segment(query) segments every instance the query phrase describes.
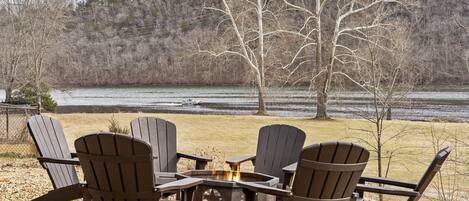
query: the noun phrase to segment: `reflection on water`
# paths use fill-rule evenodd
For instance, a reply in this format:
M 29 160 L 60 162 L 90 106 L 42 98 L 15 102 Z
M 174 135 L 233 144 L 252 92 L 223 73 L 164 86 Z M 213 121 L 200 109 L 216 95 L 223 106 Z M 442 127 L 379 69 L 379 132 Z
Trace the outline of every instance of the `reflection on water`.
M 53 90 L 52 95 L 60 106 L 113 106 L 146 108 L 153 111 L 222 114 L 251 114 L 255 112 L 257 102 L 256 89 L 247 87 L 118 87 L 105 87 L 101 88 L 75 88 L 67 90 Z M 393 118 L 408 119 L 414 119 L 449 118 L 469 120 L 469 91 L 447 91 L 441 92 L 427 91 L 408 93 L 406 101 L 401 103 L 399 107 L 393 109 Z M 272 114 L 283 116 L 312 116 L 315 112 L 314 98 L 309 93 L 306 88 L 279 88 L 269 89 L 268 108 Z M 332 93 L 329 107 L 331 115 L 342 117 L 353 117 L 357 111 L 365 111 L 371 108 L 369 95 L 361 92 L 342 92 L 340 93 Z M 189 99 L 200 101 L 200 105 L 182 105 L 184 101 Z M 4 91 L 0 90 L 0 101 L 4 96 Z

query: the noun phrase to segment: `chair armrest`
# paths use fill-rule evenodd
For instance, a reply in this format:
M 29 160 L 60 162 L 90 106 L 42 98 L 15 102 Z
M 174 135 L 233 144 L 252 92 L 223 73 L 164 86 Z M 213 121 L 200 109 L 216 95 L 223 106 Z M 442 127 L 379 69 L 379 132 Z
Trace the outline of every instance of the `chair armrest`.
M 59 159 L 55 158 L 41 157 L 37 157 L 38 161 L 42 164 L 43 163 L 52 163 L 59 164 L 76 165 L 80 165 L 78 158 L 68 159 Z
M 180 158 L 184 158 L 194 160 L 196 161 L 196 165 L 195 169 L 198 170 L 203 170 L 207 166 L 208 162 L 210 162 L 213 160 L 210 158 L 199 156 L 187 154 L 177 153 L 178 160 Z
M 284 197 L 292 195 L 291 194 L 291 192 L 286 190 L 281 189 L 267 186 L 250 182 L 242 182 L 238 181 L 237 184 L 239 186 L 250 191 L 262 193 L 272 195 Z
M 184 158 L 193 160 L 197 161 L 210 162 L 213 160 L 211 158 L 207 158 L 207 157 L 200 156 L 189 154 L 177 153 L 177 157 L 180 158 Z
M 298 163 L 294 163 L 292 164 L 291 164 L 287 166 L 282 169 L 284 172 L 285 173 L 289 173 L 294 174 L 296 172 L 297 164 Z
M 388 188 L 371 186 L 367 186 L 362 184 L 358 184 L 356 188 L 357 191 L 371 192 L 374 193 L 392 195 L 402 196 L 411 197 L 415 197 L 419 196 L 419 192 L 413 191 L 414 190 L 402 189 L 392 189 Z
M 240 165 L 240 164 L 245 162 L 247 161 L 251 161 L 255 160 L 256 156 L 252 156 L 252 155 L 250 156 L 238 156 L 227 159 L 226 162 L 227 163 L 231 166 L 232 165 Z
M 202 184 L 204 180 L 199 178 L 187 178 L 183 179 L 172 182 L 157 186 L 156 189 L 161 192 L 166 192 L 170 191 L 186 189 Z
M 361 183 L 365 182 L 369 182 L 373 183 L 390 185 L 394 186 L 407 188 L 414 189 L 417 187 L 417 184 L 395 180 L 386 178 L 376 177 L 367 177 L 363 176 L 359 178 Z
M 282 188 L 285 189 L 288 187 L 286 186 L 291 186 L 291 183 L 294 175 L 296 171 L 297 165 L 297 163 L 294 163 L 287 166 L 282 169 L 284 173 L 283 179 L 282 183 L 283 182 Z

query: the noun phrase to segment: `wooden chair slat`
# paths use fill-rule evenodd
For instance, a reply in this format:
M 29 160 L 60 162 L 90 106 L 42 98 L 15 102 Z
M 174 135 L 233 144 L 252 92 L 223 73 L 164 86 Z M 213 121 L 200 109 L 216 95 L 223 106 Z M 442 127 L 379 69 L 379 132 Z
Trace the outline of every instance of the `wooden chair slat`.
M 98 184 L 96 178 L 96 176 L 94 176 L 94 170 L 93 172 L 91 161 L 86 159 L 81 159 L 80 162 L 83 172 L 89 172 L 89 174 L 84 175 L 84 179 L 86 180 L 87 184 L 89 187 L 98 188 Z M 76 140 L 74 144 L 75 145 L 75 149 L 77 152 L 88 153 L 88 149 L 84 138 L 80 138 Z
M 154 169 L 155 173 L 160 172 L 176 172 L 177 168 L 177 153 L 176 144 L 177 146 L 176 137 L 176 128 L 174 124 L 168 121 L 162 119 L 149 117 L 141 117 L 136 119 L 131 122 L 132 131 L 132 135 L 138 139 L 143 140 L 151 145 L 153 150 L 154 162 Z
M 35 115 L 29 119 L 27 124 L 31 135 L 36 145 L 40 156 L 43 157 L 58 159 L 71 159 L 71 155 L 65 137 L 62 127 L 58 121 L 46 116 L 40 115 Z M 74 185 L 78 183 L 78 179 L 76 171 L 72 165 L 61 164 L 44 162 L 43 165 L 45 167 L 52 182 L 54 189 L 62 188 L 68 186 Z
M 54 148 L 54 139 L 49 136 L 54 134 L 49 133 L 46 128 L 45 123 L 43 120 L 42 115 L 37 118 L 38 127 L 40 131 L 40 132 L 44 138 L 45 146 L 46 146 L 46 150 L 45 154 L 49 157 L 57 158 L 59 157 Z M 46 164 L 51 173 L 51 176 L 56 183 L 58 189 L 59 188 L 64 186 L 68 186 L 65 184 L 67 184 L 62 171 L 59 164 Z
M 134 164 L 120 164 L 123 184 L 123 188 L 125 192 L 138 192 L 137 186 L 136 175 L 136 168 Z M 116 137 L 116 145 L 119 149 L 118 150 L 118 154 L 124 156 L 132 156 L 133 154 L 133 145 L 132 141 L 130 141 L 124 138 Z
M 78 139 L 75 143 L 80 161 L 87 161 L 83 164 L 83 169 L 86 181 L 89 179 L 97 181 L 97 187 L 89 182 L 86 187 L 93 200 L 113 201 L 116 200 L 135 200 L 146 201 L 155 200 L 159 194 L 154 193 L 153 169 L 152 154 L 150 145 L 144 142 L 128 136 L 105 133 L 86 135 Z M 126 158 L 133 156 L 140 156 L 147 155 L 146 160 L 139 161 L 127 160 L 122 160 L 119 156 Z M 114 156 L 115 160 L 111 161 L 110 156 Z M 99 157 L 100 155 L 107 159 L 104 160 Z M 86 154 L 92 154 L 89 158 Z
M 133 137 L 140 139 L 142 138 L 141 133 L 142 133 L 140 129 L 141 119 L 139 118 L 131 122 L 131 132 Z
M 137 190 L 140 192 L 152 192 L 154 189 L 153 165 L 153 161 L 151 159 L 146 162 L 137 162 L 135 163 L 136 173 L 137 185 Z M 149 154 L 150 157 L 152 153 L 151 147 L 148 145 L 146 146 L 142 146 L 143 143 L 133 140 L 133 144 L 134 154 L 138 155 L 143 154 Z M 154 200 L 154 198 L 143 197 L 140 201 L 150 201 Z
M 262 127 L 259 132 L 258 139 L 257 151 L 256 156 L 255 165 L 255 171 L 260 171 L 258 170 L 265 166 L 265 162 L 267 153 L 267 150 L 269 142 L 269 137 L 272 137 L 272 135 L 269 135 L 270 131 L 270 129 L 273 127 L 265 126 L 267 127 Z
M 96 177 L 97 185 L 96 187 L 92 187 L 98 190 L 110 191 L 111 190 L 110 185 L 108 180 L 108 176 L 106 172 L 106 167 L 104 162 L 99 160 L 90 160 L 91 162 L 92 168 Z M 90 136 L 89 138 L 85 138 L 85 142 L 88 149 L 88 154 L 97 155 L 101 155 L 101 145 L 99 139 L 97 135 L 93 135 L 95 136 Z
M 167 154 L 168 168 L 168 172 L 176 172 L 177 170 L 177 161 L 178 163 L 177 154 L 177 132 L 176 127 L 175 125 L 171 123 L 167 123 L 166 125 L 167 141 Z
M 334 186 L 333 190 L 332 188 L 328 189 L 323 192 L 323 198 L 331 198 L 329 199 L 341 198 L 343 195 L 348 182 L 350 177 L 352 173 L 350 172 L 331 172 L 329 176 L 329 181 L 331 181 L 325 184 L 328 185 L 334 185 Z M 345 164 L 347 164 L 347 160 L 349 157 L 350 152 L 352 148 L 352 147 L 351 143 L 341 142 L 339 142 L 335 157 L 334 158 L 334 163 Z M 339 153 L 344 153 L 342 154 L 337 154 Z
M 293 185 L 297 187 L 292 189 L 292 193 L 295 195 L 303 197 L 308 197 L 309 191 L 312 179 L 315 173 L 315 171 L 304 167 L 299 166 L 298 165 Z M 319 155 L 319 145 L 317 144 L 315 145 L 309 146 L 309 148 L 305 148 L 302 153 L 301 158 L 307 159 L 310 160 L 317 160 Z M 298 178 L 300 179 L 295 179 Z
M 352 173 L 349 180 L 348 185 L 344 192 L 344 195 L 348 195 L 353 193 L 354 192 L 356 187 L 355 187 L 359 180 L 363 172 L 363 169 L 362 171 L 358 171 L 352 172 Z M 360 163 L 367 162 L 369 158 L 369 152 L 366 150 L 358 146 L 353 146 L 352 150 L 357 150 L 353 152 L 355 152 L 358 153 L 359 151 L 358 158 L 356 161 L 356 163 Z
M 168 154 L 169 156 L 168 149 L 167 136 L 168 134 L 166 128 L 166 121 L 160 120 L 158 118 L 157 123 L 157 128 L 158 134 L 157 132 L 158 140 L 159 156 L 160 164 L 161 168 L 160 171 L 165 172 L 169 172 L 168 165 Z
M 326 182 L 327 177 L 329 173 L 327 170 L 314 169 L 315 174 L 313 176 L 311 185 L 308 187 L 310 188 L 308 197 L 319 198 L 321 198 L 322 190 L 324 190 L 324 186 Z M 331 144 L 321 144 L 319 151 L 318 161 L 320 162 L 329 163 L 333 162 L 334 157 L 337 146 L 335 144 L 329 143 Z M 300 166 L 302 163 L 300 160 L 299 162 Z M 314 161 L 316 160 L 312 160 L 310 161 Z
M 256 154 L 255 167 L 254 171 L 257 172 L 278 177 L 282 180 L 279 182 L 283 182 L 283 173 L 282 168 L 297 161 L 301 150 L 305 140 L 305 133 L 298 128 L 287 125 L 269 125 L 271 126 L 266 126 L 260 129 L 259 133 L 257 150 Z
M 287 132 L 289 131 L 288 127 L 280 127 L 278 133 L 276 133 L 277 137 L 275 144 L 276 149 L 272 151 L 274 154 L 271 159 L 272 161 L 270 168 L 271 169 L 269 174 L 272 175 L 282 175 L 283 171 L 282 170 L 283 167 L 287 165 L 288 164 L 282 164 L 283 154 L 286 150 L 286 145 L 289 133 Z
M 152 134 L 149 134 L 149 143 L 151 144 L 152 148 L 153 155 L 154 157 L 158 157 L 160 155 L 159 152 L 158 131 L 157 126 L 157 119 L 153 118 L 143 118 L 147 120 L 149 131 Z M 160 159 L 154 159 L 154 165 L 155 171 L 161 171 Z
M 293 195 L 303 197 L 317 199 L 331 199 L 335 200 L 339 199 L 350 198 L 364 169 L 369 156 L 369 152 L 363 148 L 351 143 L 334 142 L 324 143 L 318 145 L 313 145 L 305 148 L 301 153 L 292 189 Z M 360 164 L 354 165 L 358 162 Z M 350 164 L 348 166 L 344 164 Z M 327 169 L 328 166 L 331 168 Z
M 64 159 L 72 159 L 71 155 L 67 141 L 66 141 L 64 132 L 62 127 L 58 121 L 54 119 L 49 118 L 50 123 L 51 122 L 53 130 L 57 134 L 55 135 L 59 143 L 60 148 Z M 76 171 L 73 165 L 64 165 L 67 171 L 66 175 L 67 174 L 70 180 L 70 184 L 75 184 L 79 182 Z
M 54 158 L 71 158 L 70 154 L 69 152 L 67 157 L 65 153 L 64 154 L 61 145 L 52 124 L 52 120 L 49 118 L 44 118 L 42 115 L 42 121 L 44 125 L 45 130 L 48 135 L 51 142 L 52 147 L 51 147 L 54 152 Z M 63 165 L 56 164 L 52 165 L 57 169 L 58 176 L 62 181 L 63 186 L 68 186 L 66 185 L 72 184 L 72 181 L 69 174 L 67 165 Z M 66 142 L 63 143 L 66 144 Z
M 124 192 L 124 189 L 122 183 L 123 182 L 121 177 L 122 173 L 120 170 L 120 165 L 117 163 L 106 163 L 106 169 L 108 176 L 110 187 L 111 190 L 120 192 Z M 117 151 L 116 142 L 114 136 L 110 135 L 101 135 L 100 134 L 99 139 L 101 143 L 102 154 L 108 156 L 114 156 L 118 155 Z M 124 199 L 118 199 L 118 198 L 114 200 L 117 201 L 124 201 Z

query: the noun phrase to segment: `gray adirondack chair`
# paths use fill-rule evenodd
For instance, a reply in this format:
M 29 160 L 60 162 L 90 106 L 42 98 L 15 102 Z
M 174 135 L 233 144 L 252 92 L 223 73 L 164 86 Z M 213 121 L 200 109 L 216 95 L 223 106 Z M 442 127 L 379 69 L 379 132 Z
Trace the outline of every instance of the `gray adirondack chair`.
M 212 159 L 200 156 L 180 153 L 177 152 L 177 137 L 176 126 L 171 122 L 159 118 L 147 117 L 142 117 L 132 120 L 131 125 L 132 136 L 138 139 L 140 139 L 148 143 L 152 146 L 154 162 L 154 169 L 158 184 L 162 184 L 167 182 L 176 180 L 175 175 L 177 171 L 177 163 L 180 158 L 184 158 L 196 161 L 195 169 L 204 169 L 208 162 L 212 161 Z
M 27 125 L 34 142 L 39 153 L 38 161 L 47 172 L 53 185 L 54 190 L 42 196 L 35 199 L 36 200 L 70 200 L 82 198 L 83 194 L 80 190 L 81 186 L 78 179 L 74 165 L 80 165 L 75 153 L 71 153 L 67 144 L 61 124 L 56 120 L 43 115 L 35 115 L 29 119 Z
M 259 132 L 257 151 L 256 156 L 241 156 L 230 158 L 226 161 L 230 166 L 233 171 L 239 171 L 242 163 L 249 161 L 251 161 L 255 167 L 254 172 L 265 174 L 277 177 L 280 179 L 280 183 L 288 183 L 292 175 L 288 174 L 284 175 L 282 168 L 298 161 L 298 158 L 305 141 L 305 133 L 301 129 L 287 125 L 270 125 L 261 128 Z
M 196 186 L 202 183 L 203 179 L 189 178 L 155 187 L 155 182 L 153 178 L 153 166 L 152 147 L 147 143 L 129 136 L 107 133 L 98 133 L 89 135 L 79 138 L 75 142 L 75 146 L 83 171 L 86 183 L 83 188 L 85 196 L 95 200 L 111 201 L 112 200 L 129 200 L 152 201 L 160 199 L 162 192 L 178 190 L 185 192 L 183 198 L 192 198 L 191 193 L 195 190 Z
M 361 177 L 360 183 L 357 187 L 357 193 L 358 191 L 361 199 L 363 199 L 364 192 L 369 192 L 381 194 L 400 196 L 409 197 L 408 201 L 416 201 L 420 199 L 426 189 L 433 179 L 451 152 L 451 147 L 447 147 L 439 151 L 434 158 L 432 162 L 420 180 L 417 184 L 390 179 L 386 178 L 372 177 Z M 371 183 L 384 184 L 387 186 L 385 187 L 380 187 L 363 185 L 367 182 Z M 393 188 L 389 188 L 389 186 L 400 187 L 399 189 Z
M 366 167 L 369 156 L 369 152 L 361 146 L 346 142 L 328 142 L 309 146 L 303 149 L 300 155 L 296 172 L 291 190 L 285 190 L 247 182 L 237 182 L 240 186 L 253 193 L 263 193 L 277 196 L 280 200 L 305 201 L 348 201 L 354 199 L 354 191 L 362 173 Z

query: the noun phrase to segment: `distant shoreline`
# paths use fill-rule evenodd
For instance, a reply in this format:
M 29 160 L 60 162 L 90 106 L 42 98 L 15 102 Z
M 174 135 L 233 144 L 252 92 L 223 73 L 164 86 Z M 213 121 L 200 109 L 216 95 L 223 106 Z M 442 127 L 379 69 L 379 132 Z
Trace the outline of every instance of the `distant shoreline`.
M 83 105 L 81 106 L 57 106 L 56 111 L 53 113 L 60 114 L 66 114 L 87 113 L 94 114 L 117 113 L 154 113 L 177 114 L 183 114 L 206 115 L 224 115 L 243 116 L 247 116 L 254 115 L 254 111 L 247 110 L 240 112 L 231 111 L 227 112 L 214 111 L 212 112 L 204 112 L 188 110 L 183 111 L 179 110 L 168 109 L 160 108 L 142 107 L 128 106 L 91 106 Z M 420 122 L 436 122 L 459 123 L 469 123 L 469 120 L 460 119 L 444 118 L 425 119 L 411 118 L 405 118 L 403 119 L 397 118 L 393 120 L 409 121 Z M 298 116 L 276 115 L 274 114 L 269 116 L 278 117 L 311 117 L 314 115 L 308 116 Z M 356 116 L 343 116 L 341 115 L 336 118 L 355 119 L 361 119 Z

